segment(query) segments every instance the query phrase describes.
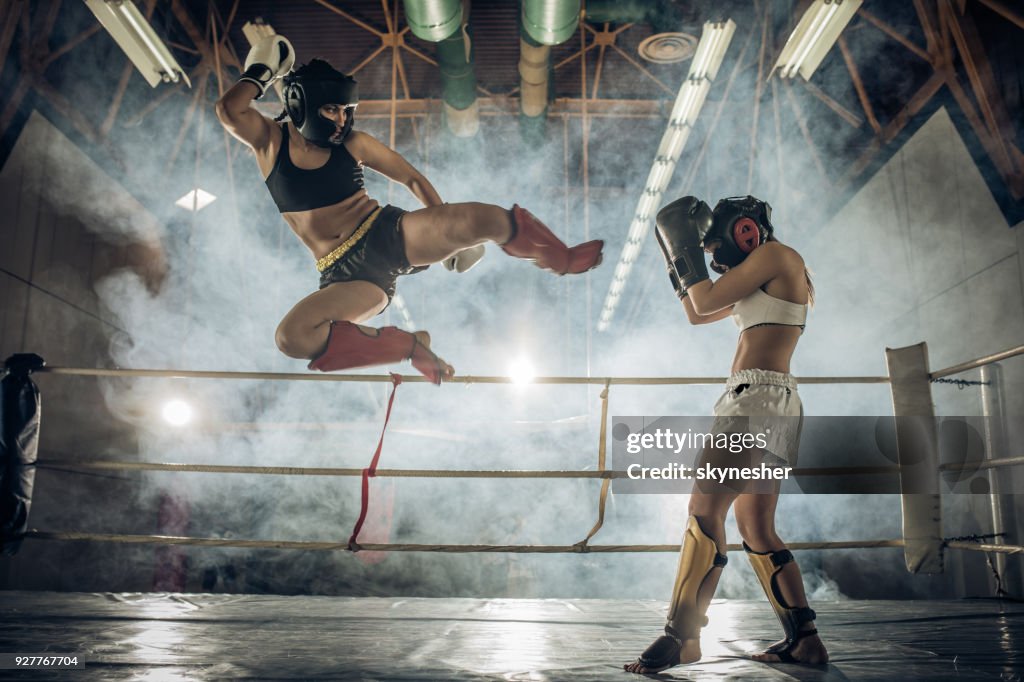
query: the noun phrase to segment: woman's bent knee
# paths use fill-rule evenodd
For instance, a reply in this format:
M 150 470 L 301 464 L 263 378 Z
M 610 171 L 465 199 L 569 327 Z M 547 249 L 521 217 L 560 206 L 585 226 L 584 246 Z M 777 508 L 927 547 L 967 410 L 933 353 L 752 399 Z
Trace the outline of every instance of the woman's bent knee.
M 277 328 L 275 335 L 275 341 L 278 348 L 283 354 L 291 358 L 300 359 L 310 359 L 311 355 L 308 346 L 298 341 L 294 332 L 282 325 Z

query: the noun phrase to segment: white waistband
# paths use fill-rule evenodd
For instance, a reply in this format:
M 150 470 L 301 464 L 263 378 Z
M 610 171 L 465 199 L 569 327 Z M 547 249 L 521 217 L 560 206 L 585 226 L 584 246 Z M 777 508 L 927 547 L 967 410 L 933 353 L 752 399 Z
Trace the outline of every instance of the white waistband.
M 741 384 L 760 385 L 772 385 L 784 387 L 796 391 L 797 383 L 792 374 L 762 369 L 744 369 L 736 372 L 730 376 L 726 383 L 727 390 L 733 390 Z

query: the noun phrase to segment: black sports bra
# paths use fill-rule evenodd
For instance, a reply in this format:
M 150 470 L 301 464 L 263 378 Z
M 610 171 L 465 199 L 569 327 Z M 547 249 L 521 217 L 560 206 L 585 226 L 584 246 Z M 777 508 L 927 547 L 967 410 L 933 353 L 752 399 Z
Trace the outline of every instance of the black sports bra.
M 292 163 L 289 152 L 289 133 L 287 126 L 283 124 L 281 145 L 274 166 L 265 181 L 273 199 L 281 213 L 304 211 L 335 204 L 351 196 L 364 187 L 363 168 L 343 145 L 331 146 L 329 160 L 322 166 L 315 169 L 301 169 Z

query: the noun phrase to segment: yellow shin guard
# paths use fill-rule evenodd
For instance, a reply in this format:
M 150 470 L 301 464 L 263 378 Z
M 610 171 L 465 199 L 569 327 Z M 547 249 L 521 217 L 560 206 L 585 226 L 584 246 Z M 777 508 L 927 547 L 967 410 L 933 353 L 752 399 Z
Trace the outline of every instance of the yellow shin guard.
M 700 630 L 707 622 L 704 611 L 698 603 L 699 592 L 712 570 L 727 565 L 727 556 L 718 553 L 716 542 L 702 530 L 696 517 L 690 515 L 684 535 L 678 569 L 664 635 L 660 636 L 640 655 L 639 662 L 649 671 L 659 671 L 679 663 L 684 640 L 699 637 Z
M 777 578 L 786 564 L 794 561 L 792 554 L 787 548 L 774 552 L 754 552 L 744 542 L 743 547 L 758 579 L 770 603 L 785 631 L 786 639 L 770 647 L 766 652 L 778 654 L 783 660 L 789 659 L 788 652 L 798 639 L 817 632 L 814 630 L 801 631 L 802 624 L 816 620 L 816 613 L 809 607 L 792 607 L 787 603 L 780 590 Z
M 690 516 L 685 530 L 674 589 L 669 611 L 667 628 L 675 631 L 680 639 L 694 638 L 699 635 L 700 628 L 706 625 L 706 617 L 698 605 L 698 594 L 709 574 L 715 567 L 724 567 L 728 562 L 727 556 L 718 553 L 717 544 L 701 528 L 696 516 Z

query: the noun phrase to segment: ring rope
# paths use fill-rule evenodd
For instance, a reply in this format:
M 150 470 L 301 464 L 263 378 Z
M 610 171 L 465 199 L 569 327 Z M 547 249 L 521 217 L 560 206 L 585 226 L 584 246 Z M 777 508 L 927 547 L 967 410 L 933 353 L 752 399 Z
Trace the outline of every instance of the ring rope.
M 198 473 L 323 476 L 361 476 L 364 469 L 354 468 L 190 464 L 182 463 L 138 462 L 103 460 L 85 461 L 59 459 L 40 461 L 35 465 L 39 468 L 65 467 L 102 470 L 159 471 Z M 374 477 L 436 478 L 527 479 L 575 478 L 586 479 L 609 479 L 628 478 L 627 471 L 606 469 L 596 470 L 463 470 L 441 469 L 375 469 Z M 897 464 L 876 466 L 846 467 L 818 467 L 794 468 L 790 475 L 797 476 L 839 476 L 881 474 L 897 474 L 901 470 Z M 1013 460 L 994 460 L 1015 464 L 1024 463 L 1024 457 Z M 977 467 L 982 469 L 985 462 L 980 462 Z M 951 464 L 940 468 L 954 468 Z
M 121 544 L 150 544 L 245 548 L 321 550 L 353 550 L 347 543 L 329 542 L 248 540 L 217 538 L 199 538 L 179 536 L 110 534 L 74 532 L 28 531 L 21 538 L 40 540 L 109 542 Z M 359 550 L 378 551 L 457 553 L 495 552 L 500 553 L 620 553 L 679 552 L 679 544 L 618 545 L 515 545 L 417 544 L 375 543 L 358 545 Z M 818 542 L 800 542 L 786 543 L 789 550 L 897 548 L 905 546 L 904 539 L 883 540 Z M 1000 544 L 979 544 L 961 541 L 946 541 L 943 546 L 954 549 L 1011 554 L 1024 553 L 1024 546 Z M 728 544 L 728 551 L 739 551 L 742 545 Z
M 267 372 L 254 372 L 165 369 L 130 369 L 50 367 L 34 369 L 34 373 L 76 376 L 191 378 L 241 380 L 360 382 L 392 382 L 391 375 L 357 375 Z M 624 385 L 712 385 L 725 383 L 726 377 L 536 377 L 532 382 L 540 384 L 593 385 L 611 384 Z M 928 376 L 931 381 L 1024 354 L 1024 344 L 1009 349 L 932 372 Z M 834 376 L 830 377 L 796 377 L 799 384 L 869 384 L 890 382 L 889 376 Z M 454 383 L 508 384 L 514 381 L 509 377 L 467 375 L 454 377 L 448 381 Z M 411 376 L 403 379 L 408 382 L 419 383 L 430 382 L 426 377 Z
M 936 379 L 963 372 L 1019 355 L 1024 354 L 1024 345 L 1020 345 L 1000 352 L 978 358 L 930 373 L 929 378 L 933 381 Z
M 543 377 L 533 380 L 538 384 L 594 385 L 603 383 L 601 431 L 599 437 L 599 470 L 595 472 L 573 472 L 572 477 L 600 477 L 604 479 L 599 499 L 598 520 L 585 539 L 571 546 L 446 545 L 371 544 L 362 547 L 356 542 L 369 507 L 369 478 L 378 475 L 377 467 L 397 388 L 403 380 L 402 375 L 354 375 L 178 370 L 111 369 L 43 367 L 35 371 L 78 376 L 167 377 L 250 380 L 391 382 L 393 386 L 379 442 L 369 467 L 358 472 L 362 479 L 361 512 L 347 544 L 326 543 L 252 541 L 229 541 L 213 538 L 178 538 L 167 536 L 128 536 L 73 533 L 29 533 L 25 536 L 43 539 L 94 540 L 117 542 L 160 542 L 166 544 L 195 544 L 209 546 L 225 546 L 388 551 L 415 551 L 460 552 L 464 551 L 549 553 L 568 552 L 578 553 L 610 551 L 678 551 L 674 545 L 590 546 L 589 541 L 603 526 L 607 495 L 612 477 L 621 477 L 626 473 L 605 471 L 608 395 L 611 383 L 623 385 L 688 385 L 724 383 L 725 378 L 690 377 L 686 378 L 623 377 Z M 942 378 L 1024 353 L 1024 345 L 931 373 L 928 379 L 938 383 L 954 383 L 962 388 L 974 383 Z M 861 384 L 890 382 L 889 377 L 811 377 L 797 380 L 805 384 L 846 383 Z M 1021 546 L 972 544 L 958 539 L 944 542 L 946 547 L 978 551 L 1016 553 L 1024 552 Z M 442 477 L 471 473 L 498 477 L 519 474 L 538 478 L 546 474 L 570 472 L 443 472 Z M 466 377 L 453 378 L 453 383 L 512 383 L 509 377 Z M 309 468 L 285 467 L 240 467 L 247 470 L 260 469 L 259 473 L 310 472 Z M 848 543 L 793 543 L 791 549 L 820 548 L 843 548 Z M 166 465 L 178 470 L 215 470 L 211 465 Z M 901 540 L 855 545 L 859 547 L 904 546 Z M 869 469 L 873 473 L 885 473 L 900 470 L 896 467 L 846 468 Z M 334 469 L 330 475 L 349 475 L 346 470 Z M 833 475 L 843 469 L 819 470 L 823 474 Z M 425 377 L 409 377 L 412 382 L 427 382 Z M 1012 458 L 994 466 L 1017 463 Z M 220 474 L 230 467 L 215 467 Z M 84 464 L 71 461 L 71 466 Z
M 1024 553 L 1024 546 L 999 544 L 1001 545 L 989 544 L 982 544 L 960 541 L 951 541 L 944 543 L 947 548 L 975 551 L 988 552 L 995 552 L 1007 554 L 1019 554 Z
M 952 471 L 961 471 L 966 470 L 971 471 L 998 468 L 1008 466 L 1024 465 L 1024 457 L 1013 457 L 1009 458 L 1000 458 L 983 460 L 975 462 L 955 463 L 946 463 L 939 466 L 939 472 Z
M 391 383 L 391 375 L 357 374 L 332 374 L 224 371 L 165 369 L 114 369 L 94 368 L 42 367 L 33 372 L 70 376 L 169 378 L 184 378 L 238 380 L 359 382 Z M 533 378 L 530 383 L 556 385 L 721 385 L 727 381 L 727 377 L 586 377 L 554 376 Z M 846 376 L 842 377 L 797 377 L 797 382 L 801 384 L 886 384 L 891 380 L 886 376 Z M 515 382 L 509 377 L 464 375 L 447 379 L 444 383 L 483 384 L 510 384 Z M 403 376 L 403 383 L 432 383 L 424 376 Z
M 27 539 L 70 541 L 92 541 L 125 544 L 153 544 L 245 548 L 318 550 L 336 551 L 341 550 L 356 551 L 346 543 L 332 542 L 246 540 L 223 538 L 200 538 L 181 536 L 110 534 L 71 532 L 28 531 L 23 537 Z M 458 553 L 525 553 L 531 554 L 582 553 L 612 553 L 679 552 L 679 544 L 595 545 L 497 545 L 475 544 L 421 544 L 371 543 L 358 545 L 358 550 L 371 551 Z M 792 550 L 884 548 L 905 546 L 903 539 L 882 540 L 787 543 L 787 547 Z M 741 551 L 742 544 L 728 544 L 728 551 Z

